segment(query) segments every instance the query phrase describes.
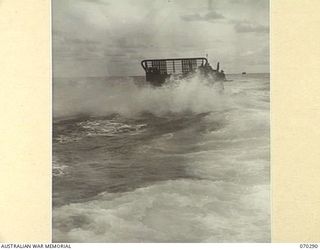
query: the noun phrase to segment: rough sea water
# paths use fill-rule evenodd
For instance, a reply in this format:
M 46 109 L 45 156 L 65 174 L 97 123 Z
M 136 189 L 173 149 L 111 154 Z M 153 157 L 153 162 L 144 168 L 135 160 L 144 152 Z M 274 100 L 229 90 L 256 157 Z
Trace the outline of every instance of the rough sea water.
M 144 83 L 144 77 L 84 78 L 55 78 L 53 83 L 54 97 L 53 154 L 53 242 L 270 242 L 270 189 L 269 78 L 269 74 L 249 74 L 244 76 L 238 75 L 226 75 L 232 81 L 224 82 L 224 91 L 219 83 L 211 84 L 197 76 L 190 79 L 180 80 L 160 88 L 154 88 Z

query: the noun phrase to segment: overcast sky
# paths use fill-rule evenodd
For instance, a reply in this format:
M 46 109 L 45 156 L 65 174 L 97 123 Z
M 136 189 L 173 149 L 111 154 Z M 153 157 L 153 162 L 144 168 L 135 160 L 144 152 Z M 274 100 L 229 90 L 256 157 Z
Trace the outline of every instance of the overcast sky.
M 52 0 L 53 50 L 53 70 L 54 76 L 104 76 L 127 75 L 143 75 L 144 72 L 140 65 L 140 60 L 151 58 L 192 57 L 204 56 L 208 53 L 210 63 L 214 65 L 219 61 L 221 66 L 227 73 L 256 72 L 269 72 L 269 0 L 264 0 Z

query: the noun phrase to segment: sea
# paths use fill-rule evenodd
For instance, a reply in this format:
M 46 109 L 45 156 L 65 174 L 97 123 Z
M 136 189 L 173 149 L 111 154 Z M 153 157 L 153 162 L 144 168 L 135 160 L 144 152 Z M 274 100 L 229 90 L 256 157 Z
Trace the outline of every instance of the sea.
M 146 82 L 144 77 L 70 77 L 53 79 L 53 163 L 52 232 L 53 242 L 270 242 L 270 74 L 247 74 L 243 75 L 227 75 L 228 81 L 221 83 L 195 75 L 190 78 L 170 81 L 162 87 L 153 87 Z

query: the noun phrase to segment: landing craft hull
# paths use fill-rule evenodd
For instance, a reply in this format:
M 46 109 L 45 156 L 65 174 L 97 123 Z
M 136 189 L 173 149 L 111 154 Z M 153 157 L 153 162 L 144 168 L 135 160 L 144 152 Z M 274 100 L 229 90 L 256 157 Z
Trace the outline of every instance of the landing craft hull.
M 188 77 L 194 73 L 198 72 L 205 77 L 211 78 L 217 81 L 222 81 L 226 80 L 225 75 L 223 71 L 219 71 L 219 63 L 217 64 L 217 68 L 213 69 L 208 62 L 207 58 L 203 58 L 183 58 L 161 59 L 156 59 L 142 60 L 141 64 L 146 73 L 146 81 L 155 86 L 161 86 L 172 76 L 179 79 Z

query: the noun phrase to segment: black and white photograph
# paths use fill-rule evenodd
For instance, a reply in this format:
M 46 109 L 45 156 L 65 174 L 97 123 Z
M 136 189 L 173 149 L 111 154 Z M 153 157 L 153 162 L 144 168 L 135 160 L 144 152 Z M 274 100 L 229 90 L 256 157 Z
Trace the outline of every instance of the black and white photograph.
M 270 105 L 269 0 L 51 0 L 52 40 L 52 242 L 119 243 L 197 243 L 246 242 L 269 243 L 271 239 L 270 162 Z

